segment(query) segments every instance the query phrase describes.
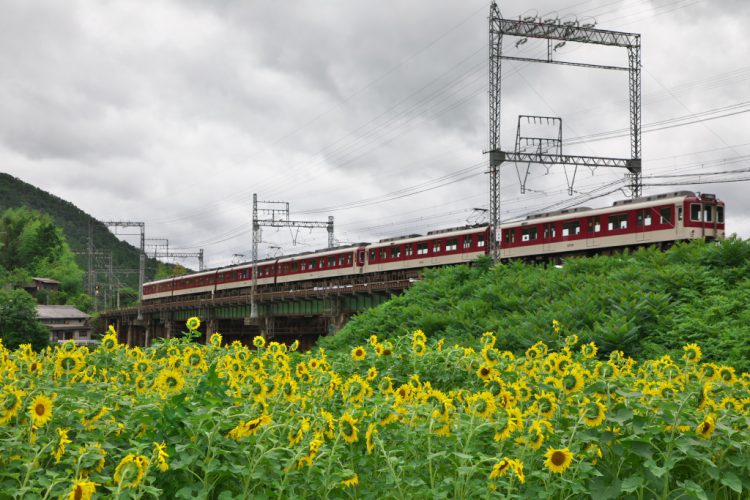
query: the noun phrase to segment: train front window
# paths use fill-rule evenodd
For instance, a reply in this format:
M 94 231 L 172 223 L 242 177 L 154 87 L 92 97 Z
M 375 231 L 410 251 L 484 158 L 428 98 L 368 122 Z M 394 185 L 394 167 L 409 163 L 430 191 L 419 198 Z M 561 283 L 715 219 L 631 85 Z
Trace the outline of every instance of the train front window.
M 716 206 L 717 214 L 717 223 L 720 224 L 724 224 L 724 207 L 720 206 Z
M 691 204 L 690 207 L 690 220 L 693 221 L 701 221 L 701 206 L 698 204 Z
M 703 220 L 706 222 L 712 222 L 713 220 L 713 211 L 711 206 L 710 205 L 706 205 L 705 207 L 704 205 Z

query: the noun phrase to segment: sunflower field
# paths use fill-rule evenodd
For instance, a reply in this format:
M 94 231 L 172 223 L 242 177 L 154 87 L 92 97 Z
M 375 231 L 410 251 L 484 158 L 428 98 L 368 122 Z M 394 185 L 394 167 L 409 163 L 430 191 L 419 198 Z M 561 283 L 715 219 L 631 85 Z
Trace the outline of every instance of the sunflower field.
M 0 498 L 220 498 L 548 498 L 747 498 L 750 487 L 750 376 L 731 367 L 702 362 L 700 346 L 685 345 L 682 357 L 635 361 L 616 350 L 603 359 L 592 342 L 580 345 L 576 335 L 565 335 L 557 321 L 551 327 L 555 341 L 537 344 L 517 355 L 502 349 L 502 337 L 486 331 L 469 345 L 448 345 L 442 340 L 428 340 L 422 332 L 390 339 L 372 336 L 367 343 L 344 350 L 297 352 L 295 348 L 256 337 L 253 346 L 225 345 L 217 332 L 203 345 L 196 341 L 199 318 L 190 318 L 184 337 L 161 340 L 147 350 L 120 345 L 111 330 L 94 350 L 70 342 L 36 353 L 27 345 L 13 351 L 0 347 Z

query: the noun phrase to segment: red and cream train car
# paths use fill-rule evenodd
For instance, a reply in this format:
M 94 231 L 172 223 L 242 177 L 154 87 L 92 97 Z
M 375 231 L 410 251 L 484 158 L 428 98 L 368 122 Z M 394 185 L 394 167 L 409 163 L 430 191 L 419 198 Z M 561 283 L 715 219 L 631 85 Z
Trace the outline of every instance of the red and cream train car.
M 715 239 L 724 237 L 724 204 L 713 195 L 684 191 L 615 202 L 611 207 L 598 209 L 580 208 L 530 216 L 523 221 L 501 225 L 501 259 L 545 259 L 612 251 L 618 249 L 656 244 L 670 244 L 676 241 L 696 239 Z M 425 236 L 417 235 L 388 239 L 372 244 L 361 244 L 265 260 L 258 263 L 258 285 L 262 286 L 316 280 L 328 280 L 366 274 L 389 273 L 441 266 L 468 263 L 489 251 L 489 227 L 485 225 L 428 232 Z M 244 264 L 144 284 L 144 301 L 192 294 L 215 294 L 240 289 L 248 290 L 252 285 L 252 264 Z
M 724 204 L 713 195 L 684 191 L 615 202 L 611 207 L 598 209 L 580 208 L 530 216 L 523 221 L 501 225 L 501 259 L 526 258 L 542 259 L 552 255 L 583 254 L 618 248 L 671 243 L 676 241 L 696 239 L 715 239 L 724 237 Z

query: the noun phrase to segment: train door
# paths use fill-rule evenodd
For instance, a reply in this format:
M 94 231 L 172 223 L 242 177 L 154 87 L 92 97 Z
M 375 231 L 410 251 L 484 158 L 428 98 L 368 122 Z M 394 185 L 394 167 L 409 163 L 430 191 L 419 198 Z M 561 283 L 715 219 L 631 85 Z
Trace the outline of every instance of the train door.
M 650 213 L 648 209 L 638 210 L 636 213 L 636 235 L 635 233 L 636 242 L 642 242 L 646 240 L 646 233 L 647 227 L 651 225 L 651 217 Z
M 555 223 L 548 223 L 543 225 L 543 231 L 542 248 L 543 252 L 548 252 L 552 250 L 552 243 L 556 235 L 555 227 Z
M 599 234 L 601 230 L 601 223 L 598 216 L 591 216 L 593 217 L 588 217 L 587 222 L 586 245 L 587 248 L 596 248 L 599 244 Z
M 364 269 L 366 253 L 364 248 L 359 248 L 356 253 L 356 263 L 358 268 L 359 268 L 357 272 L 362 273 Z

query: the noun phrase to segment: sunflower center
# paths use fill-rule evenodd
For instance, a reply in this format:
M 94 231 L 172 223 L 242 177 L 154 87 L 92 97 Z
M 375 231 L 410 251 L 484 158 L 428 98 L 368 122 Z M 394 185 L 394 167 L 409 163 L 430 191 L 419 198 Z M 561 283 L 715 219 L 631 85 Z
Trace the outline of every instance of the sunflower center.
M 74 492 L 74 498 L 75 500 L 79 500 L 83 498 L 83 490 L 81 486 L 79 485 L 77 485 Z
M 43 404 L 39 403 L 34 408 L 35 413 L 39 416 L 43 416 L 45 413 L 45 407 Z
M 61 364 L 64 370 L 69 371 L 73 369 L 75 365 L 75 361 L 74 359 L 70 357 L 65 357 L 67 358 L 64 358 Z
M 554 451 L 550 457 L 550 461 L 556 466 L 561 466 L 565 463 L 566 455 L 561 451 Z

